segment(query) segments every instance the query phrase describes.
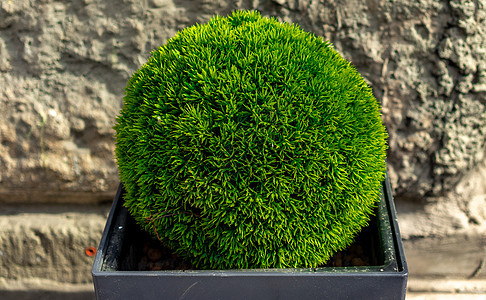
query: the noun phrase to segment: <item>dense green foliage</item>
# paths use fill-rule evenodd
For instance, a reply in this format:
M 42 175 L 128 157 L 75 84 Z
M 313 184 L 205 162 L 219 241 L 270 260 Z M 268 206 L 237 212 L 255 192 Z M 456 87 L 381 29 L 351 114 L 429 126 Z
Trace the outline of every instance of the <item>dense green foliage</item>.
M 315 267 L 326 262 L 333 253 L 349 245 L 362 227 L 366 225 L 380 196 L 380 187 L 385 174 L 386 132 L 380 116 L 380 107 L 371 90 L 353 66 L 339 55 L 329 43 L 292 25 L 261 17 L 258 12 L 235 12 L 227 17 L 213 17 L 209 23 L 186 28 L 152 53 L 148 62 L 139 69 L 128 82 L 124 104 L 116 123 L 116 154 L 121 179 L 126 190 L 125 204 L 138 223 L 178 254 L 200 268 L 238 268 Z

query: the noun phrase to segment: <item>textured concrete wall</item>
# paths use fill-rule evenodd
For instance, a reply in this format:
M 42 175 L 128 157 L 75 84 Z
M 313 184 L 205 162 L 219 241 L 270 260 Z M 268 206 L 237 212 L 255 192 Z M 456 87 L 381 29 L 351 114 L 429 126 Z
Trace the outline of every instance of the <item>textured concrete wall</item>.
M 73 203 L 89 205 L 111 200 L 118 182 L 113 153 L 114 143 L 112 126 L 122 101 L 124 87 L 132 72 L 145 62 L 151 50 L 161 45 L 178 31 L 197 22 L 205 22 L 214 14 L 226 14 L 235 9 L 258 9 L 265 15 L 300 24 L 302 28 L 329 39 L 342 54 L 354 64 L 372 86 L 376 97 L 383 103 L 383 116 L 390 135 L 389 171 L 399 208 L 403 234 L 406 239 L 415 239 L 476 232 L 472 235 L 485 233 L 486 207 L 485 194 L 486 166 L 484 162 L 486 127 L 486 0 L 394 0 L 390 1 L 368 0 L 272 0 L 199 1 L 177 0 L 105 0 L 54 1 L 0 0 L 0 203 Z M 102 228 L 98 228 L 86 239 L 97 239 Z M 72 282 L 84 282 L 90 278 L 86 273 L 84 279 L 73 277 Z M 484 251 L 479 253 L 477 260 L 484 259 Z M 6 245 L 0 239 L 0 249 Z
M 265 15 L 300 24 L 302 28 L 330 39 L 342 54 L 354 63 L 371 84 L 378 99 L 382 100 L 384 118 L 390 134 L 390 170 L 397 196 L 411 198 L 441 196 L 453 189 L 461 178 L 483 160 L 485 143 L 486 33 L 484 1 L 284 1 L 179 1 L 175 0 L 127 1 L 6 1 L 1 1 L 0 16 L 0 110 L 5 113 L 0 121 L 1 136 L 0 151 L 0 199 L 5 201 L 13 195 L 17 198 L 35 191 L 38 197 L 63 199 L 96 198 L 114 190 L 117 182 L 116 167 L 112 158 L 113 142 L 113 120 L 120 107 L 124 87 L 132 72 L 145 62 L 150 51 L 163 43 L 179 30 L 196 22 L 204 22 L 214 13 L 225 14 L 234 9 L 255 8 L 263 11 Z

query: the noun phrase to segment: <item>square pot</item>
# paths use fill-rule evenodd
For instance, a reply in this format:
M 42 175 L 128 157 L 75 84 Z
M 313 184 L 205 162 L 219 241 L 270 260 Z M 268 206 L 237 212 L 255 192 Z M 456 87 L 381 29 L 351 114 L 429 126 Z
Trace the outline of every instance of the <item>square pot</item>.
M 123 187 L 119 187 L 103 233 L 92 271 L 93 278 L 97 299 L 405 299 L 408 270 L 405 259 L 402 242 L 400 237 L 390 185 L 387 177 L 383 183 L 382 196 L 375 215 L 371 220 L 369 226 L 364 228 L 356 240 L 359 245 L 368 256 L 370 262 L 368 266 L 356 266 L 283 269 L 208 270 L 178 270 L 138 271 L 144 242 L 148 237 L 139 227 L 123 206 Z

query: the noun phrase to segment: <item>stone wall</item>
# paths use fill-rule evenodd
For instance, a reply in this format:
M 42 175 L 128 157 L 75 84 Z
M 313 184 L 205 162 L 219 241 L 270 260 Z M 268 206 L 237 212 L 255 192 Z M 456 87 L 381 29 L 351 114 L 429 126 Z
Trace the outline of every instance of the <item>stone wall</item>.
M 266 16 L 274 16 L 283 21 L 298 23 L 302 28 L 330 40 L 343 55 L 353 63 L 371 85 L 376 96 L 383 104 L 383 117 L 390 135 L 388 162 L 404 238 L 412 240 L 455 234 L 484 233 L 486 217 L 485 193 L 486 167 L 484 158 L 486 129 L 486 0 L 393 0 L 389 1 L 369 0 L 239 0 L 229 1 L 217 0 L 199 1 L 177 0 L 89 0 L 69 1 L 1 0 L 0 6 L 0 207 L 19 203 L 34 205 L 60 203 L 78 204 L 72 209 L 111 201 L 118 183 L 116 164 L 113 159 L 114 139 L 114 119 L 121 106 L 124 86 L 131 75 L 148 57 L 151 50 L 163 44 L 178 31 L 197 22 L 205 22 L 214 14 L 225 15 L 235 9 L 258 9 Z M 96 240 L 102 229 L 100 224 L 91 238 Z M 5 264 L 8 256 L 0 254 L 0 261 Z

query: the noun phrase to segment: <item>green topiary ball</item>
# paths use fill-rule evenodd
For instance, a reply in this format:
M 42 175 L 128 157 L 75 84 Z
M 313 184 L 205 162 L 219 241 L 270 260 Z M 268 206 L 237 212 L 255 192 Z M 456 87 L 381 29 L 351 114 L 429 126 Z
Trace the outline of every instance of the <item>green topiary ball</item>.
M 150 59 L 129 79 L 123 106 L 116 124 L 116 155 L 121 181 L 126 189 L 125 204 L 131 214 L 142 227 L 196 267 L 205 269 L 315 267 L 325 263 L 335 252 L 348 246 L 367 223 L 380 197 L 381 182 L 384 178 L 387 134 L 381 119 L 380 107 L 370 88 L 352 65 L 341 57 L 329 43 L 292 25 L 263 17 L 257 12 L 236 11 L 227 17 L 214 17 L 206 24 L 189 27 L 178 33 L 164 45 L 151 53 Z

